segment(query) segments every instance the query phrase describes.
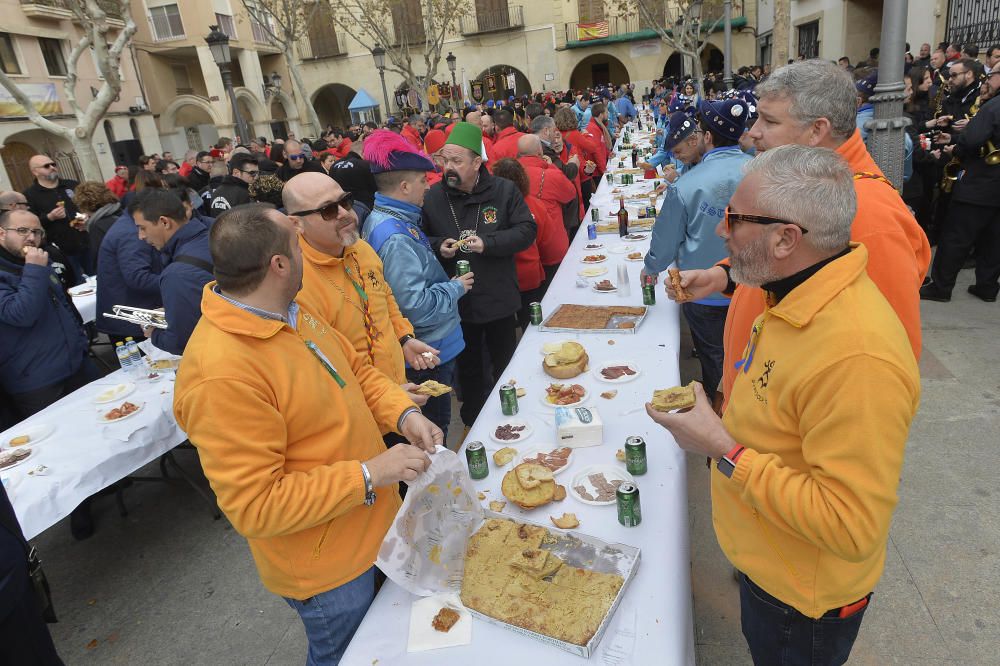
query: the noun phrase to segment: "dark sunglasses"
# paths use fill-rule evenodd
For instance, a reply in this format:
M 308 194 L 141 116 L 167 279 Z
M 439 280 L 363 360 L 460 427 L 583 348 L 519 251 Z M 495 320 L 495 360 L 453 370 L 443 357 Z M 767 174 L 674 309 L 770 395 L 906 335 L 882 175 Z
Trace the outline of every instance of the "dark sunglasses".
M 763 225 L 780 224 L 798 226 L 804 235 L 809 231 L 797 223 L 782 219 L 773 217 L 744 214 L 731 213 L 729 207 L 726 207 L 724 215 L 724 219 L 727 232 L 732 234 L 732 226 L 733 222 L 744 222 Z
M 948 76 L 948 78 L 954 78 L 961 75 L 965 73 L 965 71 L 958 71 L 960 72 L 951 71 Z
M 53 162 L 52 162 L 40 165 L 40 168 L 56 168 L 58 167 L 57 163 Z
M 346 193 L 342 198 L 337 201 L 327 204 L 319 208 L 289 213 L 291 215 L 299 217 L 303 217 L 310 214 L 319 213 L 322 218 L 327 221 L 331 221 L 337 218 L 339 214 L 338 207 L 345 212 L 349 212 L 353 209 L 354 195 L 350 193 Z
M 305 159 L 305 155 L 304 153 L 300 153 L 298 154 L 288 155 L 288 159 L 293 160 L 300 160 Z

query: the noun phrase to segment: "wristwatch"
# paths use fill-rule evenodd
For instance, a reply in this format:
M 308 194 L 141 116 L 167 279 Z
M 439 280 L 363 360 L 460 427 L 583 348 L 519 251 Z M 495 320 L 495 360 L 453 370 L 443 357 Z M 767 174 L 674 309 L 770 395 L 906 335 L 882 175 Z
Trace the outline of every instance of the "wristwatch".
M 745 450 L 744 446 L 738 444 L 717 461 L 717 469 L 728 478 L 732 477 L 739 458 Z
M 405 345 L 408 341 L 415 339 L 415 335 L 407 334 L 399 338 L 399 343 L 401 347 Z
M 367 506 L 371 506 L 375 503 L 376 495 L 373 485 L 369 470 L 363 461 L 361 465 L 365 486 L 365 493 L 364 504 Z

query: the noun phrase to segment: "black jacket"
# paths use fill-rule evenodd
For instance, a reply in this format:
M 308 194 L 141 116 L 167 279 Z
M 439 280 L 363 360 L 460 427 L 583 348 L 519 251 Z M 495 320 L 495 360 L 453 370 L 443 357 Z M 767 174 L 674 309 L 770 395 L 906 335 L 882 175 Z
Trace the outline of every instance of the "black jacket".
M 561 206 L 564 226 L 572 239 L 572 231 L 580 225 L 580 201 L 579 196 L 566 203 Z M 579 169 L 578 165 L 573 163 L 564 163 L 560 158 L 559 154 L 552 148 L 550 144 L 543 142 L 543 154 L 550 158 L 553 165 L 557 166 L 570 181 L 575 186 L 577 176 Z
M 210 178 L 210 174 L 195 166 L 190 171 L 186 179 L 189 187 L 190 187 L 196 191 L 200 191 L 209 185 Z
M 284 182 L 301 173 L 308 172 L 316 172 L 325 174 L 320 163 L 314 160 L 305 160 L 302 168 L 297 170 L 291 168 L 290 164 L 287 162 L 278 169 L 275 175 Z
M 974 84 L 966 88 L 953 92 L 945 97 L 942 102 L 942 115 L 949 115 L 953 117 L 952 123 L 962 119 L 969 114 L 971 108 L 978 98 L 978 92 L 979 88 L 978 84 Z
M 448 274 L 454 274 L 454 264 L 459 258 L 468 260 L 477 280 L 471 291 L 459 301 L 459 310 L 462 321 L 481 324 L 514 315 L 521 307 L 514 255 L 530 247 L 536 237 L 537 227 L 533 217 L 516 185 L 505 179 L 492 176 L 484 166 L 480 170 L 478 182 L 470 194 L 448 187 L 443 180 L 431 187 L 425 198 L 423 209 L 424 229 Z M 438 250 L 446 238 L 459 239 L 461 230 L 475 230 L 484 243 L 483 254 L 458 252 L 453 259 L 441 258 Z
M 953 192 L 953 200 L 967 203 L 995 207 L 1000 204 L 997 193 L 1000 188 L 1000 165 L 988 165 L 981 155 L 987 141 L 991 141 L 994 148 L 1000 147 L 1000 95 L 984 103 L 975 116 L 955 139 L 954 155 L 960 159 L 965 173 L 955 185 Z
M 232 175 L 223 176 L 221 183 L 211 191 L 211 195 L 208 199 L 209 203 L 205 212 L 213 218 L 230 209 L 239 205 L 251 203 L 252 199 L 248 191 L 248 183 Z
M 46 233 L 48 240 L 56 244 L 65 252 L 71 255 L 77 255 L 87 250 L 88 241 L 87 233 L 73 229 L 69 224 L 74 218 L 78 211 L 72 197 L 78 181 L 60 178 L 57 188 L 45 188 L 35 182 L 22 192 L 28 201 L 30 211 L 38 217 Z M 66 212 L 66 218 L 52 221 L 46 216 L 56 208 L 59 201 L 63 202 Z

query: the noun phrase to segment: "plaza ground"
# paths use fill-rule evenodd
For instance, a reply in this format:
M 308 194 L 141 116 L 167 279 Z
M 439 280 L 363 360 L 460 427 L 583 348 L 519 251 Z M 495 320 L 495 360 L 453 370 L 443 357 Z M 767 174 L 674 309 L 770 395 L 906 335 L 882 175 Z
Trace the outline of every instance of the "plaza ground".
M 865 665 L 994 664 L 1000 651 L 1000 606 L 994 587 L 1000 565 L 1000 520 L 993 502 L 1000 496 L 995 461 L 1000 435 L 1000 382 L 990 366 L 1000 359 L 1000 306 L 981 302 L 965 292 L 972 271 L 963 271 L 951 304 L 923 302 L 922 402 L 912 428 L 899 492 L 900 500 L 891 530 L 885 570 L 849 663 Z M 73 541 L 67 519 L 35 538 L 51 584 L 60 621 L 51 628 L 59 652 L 67 664 L 184 664 L 188 666 L 236 664 L 295 665 L 305 663 L 306 637 L 295 612 L 261 587 L 246 543 L 224 519 L 213 521 L 207 504 L 187 486 L 137 482 L 124 493 L 129 515 L 120 518 L 113 497 L 99 498 L 94 507 L 99 531 L 86 542 Z M 691 548 L 697 663 L 726 666 L 751 663 L 740 632 L 738 588 L 712 530 L 705 460 L 692 456 L 688 459 Z M 699 374 L 697 361 L 690 356 L 690 337 L 683 337 L 680 372 L 683 382 Z M 194 451 L 178 451 L 179 463 L 203 481 Z M 160 471 L 154 463 L 136 474 L 155 477 Z

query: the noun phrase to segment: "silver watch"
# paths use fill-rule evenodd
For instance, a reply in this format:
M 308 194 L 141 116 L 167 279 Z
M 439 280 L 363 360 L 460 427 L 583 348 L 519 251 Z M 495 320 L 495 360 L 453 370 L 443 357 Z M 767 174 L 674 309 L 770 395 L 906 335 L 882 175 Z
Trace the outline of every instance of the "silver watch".
M 375 503 L 376 495 L 369 470 L 363 461 L 361 465 L 365 486 L 365 493 L 364 504 L 367 506 L 371 506 Z

